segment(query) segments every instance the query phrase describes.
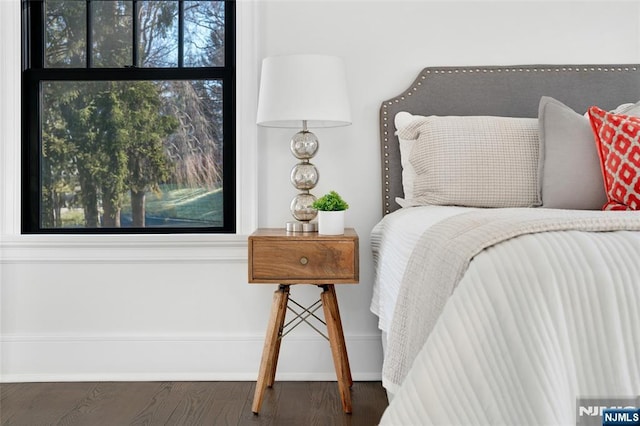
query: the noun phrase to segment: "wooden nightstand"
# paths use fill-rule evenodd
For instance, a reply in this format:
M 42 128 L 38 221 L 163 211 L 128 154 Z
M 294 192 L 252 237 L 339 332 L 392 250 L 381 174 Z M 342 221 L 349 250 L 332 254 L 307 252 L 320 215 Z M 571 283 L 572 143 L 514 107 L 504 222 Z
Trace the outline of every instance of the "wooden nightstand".
M 352 379 L 334 284 L 358 283 L 359 277 L 359 252 L 358 237 L 354 229 L 348 228 L 343 235 L 320 235 L 316 233 L 289 233 L 282 229 L 259 229 L 249 237 L 248 245 L 249 265 L 249 283 L 275 283 L 280 284 L 274 295 L 254 397 L 252 411 L 257 414 L 259 412 L 266 387 L 271 387 L 274 382 L 281 340 L 294 327 L 305 322 L 324 336 L 322 332 L 307 320 L 313 318 L 325 324 L 331 348 L 343 409 L 347 413 L 351 412 L 351 391 Z M 312 305 L 305 308 L 289 297 L 292 284 L 313 284 L 322 288 L 321 299 Z M 284 322 L 287 309 L 295 313 L 296 317 L 285 325 Z M 324 312 L 324 321 L 313 314 L 321 305 Z M 299 312 L 287 304 L 290 300 L 303 311 Z M 286 326 L 291 328 L 285 331 Z

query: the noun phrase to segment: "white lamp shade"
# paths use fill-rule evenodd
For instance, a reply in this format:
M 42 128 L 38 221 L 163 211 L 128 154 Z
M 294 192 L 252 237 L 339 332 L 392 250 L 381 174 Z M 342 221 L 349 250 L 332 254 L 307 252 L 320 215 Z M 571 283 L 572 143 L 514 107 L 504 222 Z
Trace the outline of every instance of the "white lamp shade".
M 269 57 L 263 60 L 257 116 L 257 125 L 270 127 L 300 128 L 303 120 L 307 120 L 307 126 L 311 128 L 345 126 L 351 124 L 351 114 L 347 90 L 345 66 L 343 61 L 340 57 L 321 55 L 289 55 Z

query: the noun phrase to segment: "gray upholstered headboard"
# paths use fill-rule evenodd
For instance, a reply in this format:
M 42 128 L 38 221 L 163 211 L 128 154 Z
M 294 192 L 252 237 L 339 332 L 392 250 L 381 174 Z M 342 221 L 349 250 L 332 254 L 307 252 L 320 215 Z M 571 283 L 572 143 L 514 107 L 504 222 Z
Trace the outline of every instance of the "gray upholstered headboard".
M 604 65 L 542 65 L 463 67 L 432 67 L 423 69 L 410 87 L 401 94 L 382 103 L 380 113 L 383 215 L 399 209 L 394 198 L 403 196 L 399 144 L 395 135 L 394 118 L 397 112 L 403 111 L 421 115 L 486 115 L 537 118 L 540 96 L 552 96 L 581 113 L 593 104 L 609 110 L 625 102 L 637 102 L 640 98 L 640 65 L 635 64 L 619 65 Z

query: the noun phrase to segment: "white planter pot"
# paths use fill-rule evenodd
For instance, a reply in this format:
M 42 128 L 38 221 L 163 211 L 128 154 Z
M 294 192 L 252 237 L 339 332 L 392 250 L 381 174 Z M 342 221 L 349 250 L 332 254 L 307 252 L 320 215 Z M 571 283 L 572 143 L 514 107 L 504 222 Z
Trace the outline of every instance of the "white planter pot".
M 318 233 L 324 235 L 339 235 L 344 234 L 344 222 L 345 210 L 341 211 L 318 211 Z

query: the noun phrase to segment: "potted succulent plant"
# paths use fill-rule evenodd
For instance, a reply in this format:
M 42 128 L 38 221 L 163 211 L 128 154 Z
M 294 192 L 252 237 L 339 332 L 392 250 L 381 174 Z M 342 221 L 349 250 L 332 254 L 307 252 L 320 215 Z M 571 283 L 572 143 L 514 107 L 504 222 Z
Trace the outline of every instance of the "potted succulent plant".
M 318 230 L 319 234 L 330 235 L 339 235 L 344 233 L 344 218 L 345 210 L 349 208 L 348 204 L 337 192 L 333 190 L 318 199 L 311 206 L 317 210 L 318 210 Z

